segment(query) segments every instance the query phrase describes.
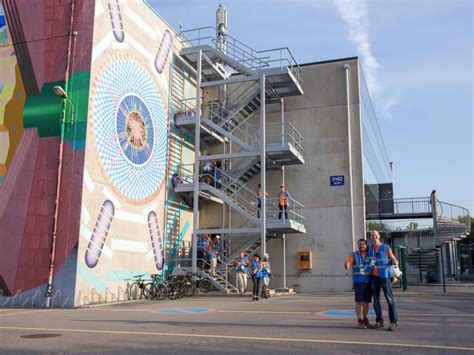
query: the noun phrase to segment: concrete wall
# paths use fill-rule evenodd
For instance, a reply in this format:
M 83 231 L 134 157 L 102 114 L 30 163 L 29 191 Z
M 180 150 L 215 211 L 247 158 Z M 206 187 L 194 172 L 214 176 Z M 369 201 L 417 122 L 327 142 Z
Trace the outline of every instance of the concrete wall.
M 305 165 L 287 167 L 285 173 L 286 186 L 293 198 L 300 202 L 306 207 L 304 212 L 307 235 L 286 235 L 287 287 L 293 287 L 302 292 L 323 291 L 349 291 L 352 286 L 351 276 L 343 268 L 343 263 L 347 255 L 352 251 L 354 242 L 365 235 L 364 228 L 363 176 L 362 167 L 358 73 L 358 59 L 351 59 L 303 66 L 303 96 L 285 99 L 285 121 L 290 122 L 301 132 L 304 138 L 304 151 Z M 354 207 L 354 240 L 351 235 L 351 222 L 346 90 L 344 63 L 350 64 L 350 96 L 352 151 L 352 164 Z M 272 287 L 281 287 L 281 240 L 270 240 L 267 246 L 275 276 L 272 282 Z M 299 250 L 312 250 L 313 271 L 298 273 L 296 256 Z M 345 175 L 345 186 L 330 187 L 330 177 L 334 175 Z M 267 180 L 269 193 L 277 190 L 278 180 L 269 173 Z M 269 113 L 268 121 L 279 120 L 279 113 Z

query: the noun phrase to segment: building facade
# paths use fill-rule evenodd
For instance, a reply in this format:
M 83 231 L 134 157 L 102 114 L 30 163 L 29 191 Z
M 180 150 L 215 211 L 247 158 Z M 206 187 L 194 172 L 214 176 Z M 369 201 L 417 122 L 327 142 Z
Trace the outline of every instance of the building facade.
M 135 276 L 165 275 L 182 271 L 198 271 L 198 237 L 205 234 L 214 239 L 221 237 L 220 265 L 212 276 L 205 267 L 201 272 L 222 292 L 236 292 L 232 259 L 242 250 L 249 254 L 269 253 L 274 275 L 271 288 L 293 288 L 301 292 L 326 291 L 349 291 L 352 287 L 351 275 L 343 269 L 343 261 L 366 232 L 367 208 L 380 214 L 380 204 L 366 205 L 366 200 L 393 199 L 389 161 L 357 57 L 299 65 L 288 49 L 267 50 L 263 56 L 225 33 L 223 27 L 206 29 L 212 34 L 203 36 L 204 30 L 176 32 L 146 2 L 113 0 L 46 2 L 38 0 L 3 0 L 0 6 L 0 245 L 0 305 L 46 305 L 69 307 L 129 299 L 129 287 Z M 278 191 L 283 183 L 290 196 L 282 198 Z M 203 166 L 214 161 L 213 173 L 206 173 Z M 278 206 L 286 203 L 288 216 Z

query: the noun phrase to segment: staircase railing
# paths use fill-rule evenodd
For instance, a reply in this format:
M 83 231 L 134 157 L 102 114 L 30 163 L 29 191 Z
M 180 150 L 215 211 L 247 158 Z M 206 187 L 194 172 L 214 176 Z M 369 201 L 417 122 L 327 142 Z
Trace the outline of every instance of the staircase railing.
M 288 68 L 299 84 L 301 81 L 301 69 L 289 48 L 284 47 L 262 50 L 256 50 L 229 35 L 224 35 L 225 47 L 225 54 L 234 60 L 253 70 L 259 70 L 267 68 L 280 68 L 278 69 Z M 186 47 L 205 45 L 211 45 L 217 48 L 216 33 L 216 28 L 210 26 L 182 31 L 178 34 L 182 45 Z
M 277 218 L 283 222 L 289 220 L 293 220 L 299 223 L 303 224 L 304 219 L 303 212 L 305 206 L 297 201 L 290 197 L 287 200 L 287 210 L 280 210 L 279 205 L 278 207 L 279 199 L 277 198 L 267 198 L 267 220 L 273 219 Z M 287 213 L 288 217 L 287 219 L 285 213 Z
M 297 151 L 301 154 L 303 154 L 303 143 L 304 139 L 301 133 L 289 122 L 281 123 L 273 123 L 265 125 L 266 129 L 266 140 L 267 144 L 275 144 L 277 143 L 283 145 L 288 143 L 295 147 Z
M 214 167 L 212 174 L 204 174 L 200 168 L 199 174 L 200 182 L 204 181 L 204 177 L 211 181 L 209 185 L 221 193 L 225 194 L 230 200 L 251 215 L 257 218 L 256 199 L 256 192 L 251 190 L 244 184 L 221 169 Z M 179 164 L 178 166 L 170 168 L 172 171 L 177 173 L 179 183 L 193 184 L 194 180 L 194 164 Z
M 243 117 L 237 114 L 229 118 L 230 111 L 225 108 L 215 101 L 208 106 L 206 110 L 210 117 L 211 121 L 245 143 L 251 146 L 258 146 L 259 142 L 259 131 L 257 127 L 247 122 L 245 117 Z M 235 117 L 235 120 L 231 119 Z
M 225 54 L 232 59 L 252 70 L 259 70 L 269 66 L 269 57 L 265 55 L 263 56 L 259 54 L 259 52 L 253 49 L 242 42 L 234 38 L 229 35 L 225 35 Z M 192 47 L 196 46 L 209 45 L 217 49 L 216 33 L 216 29 L 210 26 L 187 30 L 181 31 L 178 35 L 179 38 L 183 47 Z

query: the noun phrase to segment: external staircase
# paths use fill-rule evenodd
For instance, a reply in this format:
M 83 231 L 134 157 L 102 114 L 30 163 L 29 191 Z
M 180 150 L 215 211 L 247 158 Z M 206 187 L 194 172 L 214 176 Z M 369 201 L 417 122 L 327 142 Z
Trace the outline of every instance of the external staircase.
M 267 171 L 281 171 L 285 165 L 304 164 L 302 136 L 292 124 L 283 120 L 283 98 L 302 94 L 301 81 L 301 70 L 288 48 L 258 51 L 225 34 L 225 46 L 218 45 L 215 28 L 205 27 L 179 33 L 180 58 L 196 71 L 197 93 L 196 98 L 183 98 L 179 112 L 175 116 L 175 125 L 193 134 L 195 143 L 195 164 L 170 167 L 175 177 L 174 192 L 198 202 L 193 204 L 194 218 L 192 271 L 196 271 L 197 263 L 195 238 L 201 234 L 220 234 L 225 241 L 238 236 L 242 241 L 238 249 L 228 251 L 220 256 L 220 263 L 215 275 L 203 271 L 217 289 L 227 293 L 235 292 L 235 287 L 229 282 L 229 272 L 233 267 L 233 260 L 242 249 L 249 255 L 260 249 L 263 253 L 268 235 L 305 234 L 303 211 L 305 207 L 292 198 L 288 201 L 288 218 L 278 215 L 278 201 L 262 195 L 262 214 L 257 207 L 256 184 L 253 180 L 259 176 L 264 190 Z M 198 201 L 208 201 L 228 206 L 229 210 L 240 215 L 247 225 L 236 227 L 230 224 L 219 228 L 201 228 L 196 217 L 199 209 L 207 206 Z M 265 106 L 270 103 L 282 103 L 282 122 L 266 122 Z M 223 146 L 223 154 L 202 155 L 201 141 L 209 147 Z M 211 174 L 202 172 L 201 165 L 214 159 L 222 163 L 219 169 L 215 165 Z M 253 189 L 247 184 L 252 181 Z

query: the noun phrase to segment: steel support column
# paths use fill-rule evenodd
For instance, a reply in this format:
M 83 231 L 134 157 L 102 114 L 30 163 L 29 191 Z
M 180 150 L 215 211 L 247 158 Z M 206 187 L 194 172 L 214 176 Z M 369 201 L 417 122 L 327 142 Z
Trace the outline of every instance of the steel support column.
M 193 196 L 193 222 L 192 257 L 192 272 L 197 273 L 197 236 L 196 232 L 199 228 L 199 164 L 200 144 L 201 98 L 201 90 L 200 86 L 202 78 L 201 79 L 202 63 L 202 51 L 198 50 L 197 71 L 196 99 L 195 136 L 195 149 L 193 180 L 194 187 Z
M 283 232 L 282 237 L 282 241 L 281 245 L 282 251 L 282 288 L 285 289 L 286 287 L 286 236 Z M 282 135 L 282 145 L 283 145 L 285 141 L 284 124 L 284 100 L 285 99 L 281 98 L 281 113 Z M 282 169 L 282 184 L 285 184 L 285 167 L 283 164 Z
M 352 165 L 352 147 L 351 124 L 350 99 L 350 90 L 349 73 L 350 67 L 348 63 L 344 64 L 346 84 L 346 97 L 347 115 L 348 137 L 348 162 L 349 178 L 350 200 L 350 207 L 351 229 L 351 233 L 353 251 L 355 248 L 354 222 L 353 190 Z
M 262 193 L 261 196 L 261 224 L 260 228 L 261 240 L 261 250 L 262 258 L 266 251 L 266 136 L 265 127 L 266 123 L 265 114 L 265 75 L 263 74 L 260 80 L 260 130 L 261 150 L 261 172 L 260 170 L 261 188 Z

